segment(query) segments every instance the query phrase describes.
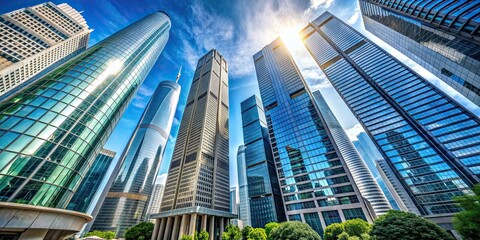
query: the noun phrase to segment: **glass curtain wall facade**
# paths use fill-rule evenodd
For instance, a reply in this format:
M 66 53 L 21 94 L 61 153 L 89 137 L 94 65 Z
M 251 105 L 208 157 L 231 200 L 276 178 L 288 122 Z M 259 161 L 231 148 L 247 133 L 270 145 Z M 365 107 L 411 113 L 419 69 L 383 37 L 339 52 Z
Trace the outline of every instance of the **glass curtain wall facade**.
M 252 226 L 251 224 L 250 206 L 249 201 L 248 188 L 247 171 L 245 155 L 245 145 L 241 145 L 238 149 L 237 154 L 237 173 L 238 177 L 239 197 L 239 208 L 238 217 L 242 222 L 243 226 Z
M 241 103 L 242 119 L 243 135 L 245 146 L 245 160 L 246 174 L 248 189 L 248 196 L 245 197 L 248 199 L 249 214 L 249 223 L 243 225 L 249 225 L 255 228 L 261 227 L 262 229 L 268 222 L 282 222 L 286 220 L 285 212 L 282 199 L 276 170 L 269 138 L 268 128 L 262 102 L 255 94 Z
M 437 0 L 433 1 L 424 1 L 416 0 L 412 1 L 374 0 L 359 0 L 366 29 L 428 70 L 474 103 L 480 106 L 480 1 Z
M 167 15 L 158 11 L 134 23 L 102 41 L 13 96 L 0 104 L 0 160 L 0 201 L 4 201 L 59 208 L 65 208 L 113 130 L 130 101 L 156 61 L 167 41 L 171 23 Z
M 372 217 L 352 177 L 343 157 L 337 147 L 314 102 L 312 95 L 282 40 L 278 38 L 253 56 L 268 128 L 270 141 L 272 148 L 286 213 L 288 220 L 294 220 L 306 222 L 322 236 L 323 230 L 330 223 L 348 220 L 353 216 L 349 214 L 351 209 L 358 210 L 360 214 L 356 216 L 371 222 Z
M 94 161 L 92 167 L 88 171 L 78 189 L 72 198 L 67 206 L 67 209 L 75 211 L 83 212 L 87 212 L 98 189 L 102 183 L 106 173 L 110 165 L 116 154 L 116 152 L 111 151 L 107 149 L 102 149 Z
M 332 136 L 340 151 L 347 165 L 351 172 L 356 185 L 358 187 L 361 194 L 369 203 L 371 205 L 376 216 L 384 215 L 391 207 L 384 194 L 373 177 L 371 173 L 363 160 L 359 155 L 352 144 L 346 133 L 336 118 L 320 92 L 321 91 L 315 91 L 313 95 L 321 115 L 325 121 L 326 125 L 332 134 Z
M 305 45 L 324 73 L 367 132 L 415 202 L 422 215 L 429 216 L 443 214 L 450 215 L 461 210 L 452 200 L 452 197 L 471 193 L 471 186 L 479 182 L 480 158 L 480 120 L 412 70 L 327 11 L 311 23 L 301 33 Z
M 148 202 L 152 200 L 151 195 L 158 171 L 162 161 L 164 151 L 170 132 L 180 93 L 180 86 L 177 82 L 164 81 L 159 83 L 149 102 L 135 131 L 123 155 L 120 159 L 121 163 L 120 171 L 117 175 L 115 180 L 104 201 L 101 209 L 91 229 L 104 231 L 107 230 L 116 232 L 117 236 L 123 236 L 124 231 L 128 228 L 147 220 L 148 206 Z

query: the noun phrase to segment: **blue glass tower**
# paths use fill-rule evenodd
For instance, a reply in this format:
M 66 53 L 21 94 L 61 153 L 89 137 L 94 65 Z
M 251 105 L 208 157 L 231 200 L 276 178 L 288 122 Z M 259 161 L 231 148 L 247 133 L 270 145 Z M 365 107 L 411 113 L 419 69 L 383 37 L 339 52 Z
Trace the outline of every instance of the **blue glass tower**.
M 419 75 L 343 22 L 327 12 L 323 14 L 307 26 L 301 33 L 304 42 L 311 54 L 332 84 L 367 132 L 412 198 L 422 214 L 440 223 L 448 224 L 448 217 L 461 209 L 453 202 L 452 197 L 470 193 L 472 185 L 479 182 L 480 166 L 480 120 Z
M 356 218 L 360 218 L 372 222 L 372 216 L 371 212 L 356 186 L 345 160 L 333 139 L 331 133 L 321 116 L 314 102 L 312 95 L 282 40 L 278 38 L 253 56 L 266 118 L 271 146 L 279 180 L 281 191 L 288 220 L 304 221 L 323 236 L 323 229 L 330 224 Z M 261 134 L 257 131 L 251 133 Z
M 165 148 L 171 128 L 180 93 L 180 86 L 177 82 L 163 81 L 158 86 L 152 96 L 135 131 L 120 160 L 121 166 L 113 184 L 108 193 L 105 199 L 98 215 L 92 227 L 95 230 L 108 230 L 115 231 L 121 237 L 126 229 L 146 220 L 148 209 L 148 202 L 152 193 L 153 187 L 163 156 Z
M 115 152 L 106 149 L 102 149 L 96 158 L 83 180 L 79 187 L 67 206 L 67 209 L 82 212 L 87 212 L 97 191 L 101 184 L 110 165 L 116 154 Z
M 456 1 L 448 0 L 422 1 L 418 0 L 410 1 L 399 1 L 359 0 L 366 29 L 428 70 L 474 103 L 480 106 L 480 2 L 461 0 Z
M 130 101 L 156 61 L 167 42 L 171 23 L 167 15 L 158 11 L 132 24 L 100 42 L 19 92 L 0 104 L 0 201 L 4 201 L 59 208 L 66 208 L 100 150 L 110 135 Z
M 254 95 L 241 103 L 243 130 L 243 134 L 245 146 L 245 154 L 244 165 L 246 169 L 246 184 L 245 188 L 249 194 L 243 198 L 248 199 L 248 211 L 243 211 L 242 198 L 243 193 L 239 180 L 241 205 L 240 212 L 240 216 L 243 221 L 248 220 L 244 225 L 249 225 L 255 228 L 263 227 L 270 222 L 282 222 L 286 220 L 282 199 L 269 138 L 267 125 L 262 103 L 259 98 Z M 250 214 L 245 218 L 243 212 Z

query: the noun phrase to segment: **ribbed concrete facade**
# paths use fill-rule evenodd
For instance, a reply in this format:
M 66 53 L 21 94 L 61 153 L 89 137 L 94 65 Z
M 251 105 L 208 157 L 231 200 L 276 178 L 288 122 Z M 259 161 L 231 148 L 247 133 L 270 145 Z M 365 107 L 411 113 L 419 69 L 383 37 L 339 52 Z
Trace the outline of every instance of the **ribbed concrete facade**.
M 315 91 L 313 95 L 319 109 L 320 113 L 325 121 L 331 133 L 333 138 L 342 154 L 356 184 L 362 196 L 371 204 L 376 216 L 385 214 L 391 207 L 382 191 L 373 177 L 371 173 L 363 160 L 356 151 L 350 140 L 321 94 L 320 91 Z
M 0 98 L 11 90 L 25 83 L 37 74 L 44 73 L 56 63 L 58 65 L 65 60 L 86 49 L 91 31 L 80 13 L 65 3 L 57 5 L 49 2 L 6 13 L 0 16 Z
M 196 231 L 209 229 L 211 239 L 218 239 L 221 235 L 229 217 L 234 217 L 229 212 L 230 199 L 229 182 L 229 157 L 228 128 L 228 66 L 226 61 L 216 49 L 210 51 L 199 60 L 196 69 L 182 119 L 169 170 L 160 214 L 151 216 L 157 219 L 154 239 L 176 239 L 185 234 L 192 235 Z

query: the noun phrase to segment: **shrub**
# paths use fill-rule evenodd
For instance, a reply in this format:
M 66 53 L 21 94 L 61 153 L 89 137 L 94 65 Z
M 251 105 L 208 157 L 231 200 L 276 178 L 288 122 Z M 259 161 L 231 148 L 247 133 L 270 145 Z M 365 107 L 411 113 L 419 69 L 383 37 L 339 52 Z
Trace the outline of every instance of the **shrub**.
M 308 240 L 322 240 L 318 233 L 313 230 L 308 224 L 296 221 L 291 221 L 289 222 L 283 222 L 276 228 L 270 232 L 269 238 L 273 240 L 295 239 Z

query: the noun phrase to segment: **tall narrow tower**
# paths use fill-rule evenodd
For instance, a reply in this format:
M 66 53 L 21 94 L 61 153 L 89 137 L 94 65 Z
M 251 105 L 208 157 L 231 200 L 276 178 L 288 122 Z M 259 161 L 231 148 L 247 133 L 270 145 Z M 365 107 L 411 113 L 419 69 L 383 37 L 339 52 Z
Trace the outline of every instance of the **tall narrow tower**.
M 167 15 L 161 12 L 156 12 L 145 17 L 102 41 L 35 82 L 0 104 L 0 160 L 0 207 L 4 201 L 11 207 L 24 209 L 31 205 L 64 209 L 67 205 L 91 166 L 95 158 L 107 140 L 126 108 L 161 53 L 168 39 L 171 22 Z M 60 221 L 68 227 L 81 226 L 85 223 L 74 224 L 68 221 Z M 42 224 L 31 224 L 45 230 L 43 223 L 49 221 L 39 218 Z M 45 208 L 29 208 L 35 211 Z M 15 218 L 26 218 L 20 216 L 10 215 Z M 0 217 L 11 216 L 1 213 Z M 64 231 L 58 234 L 69 234 Z M 22 202 L 21 206 L 15 205 Z
M 153 187 L 159 168 L 161 164 L 165 148 L 170 132 L 180 93 L 180 84 L 170 81 L 162 81 L 157 87 L 150 100 L 135 131 L 122 156 L 119 160 L 121 163 L 120 171 L 116 173 L 115 180 L 104 201 L 101 209 L 91 229 L 106 231 L 115 231 L 117 236 L 123 236 L 126 229 L 146 220 L 148 213 L 148 203 L 151 198 Z
M 364 200 L 353 178 L 345 157 L 339 149 L 339 144 L 334 139 L 330 130 L 326 124 L 315 103 L 313 97 L 300 72 L 282 40 L 278 38 L 253 56 L 272 147 L 286 213 L 288 220 L 302 221 L 308 224 L 322 236 L 324 228 L 330 224 L 356 218 L 360 218 L 372 222 L 374 216 L 369 205 Z
M 160 214 L 151 216 L 157 219 L 156 223 L 157 227 L 153 239 L 176 239 L 184 234 L 193 235 L 195 231 L 208 230 L 211 236 L 220 236 L 228 219 L 236 216 L 229 213 L 229 157 L 228 128 L 228 66 L 226 61 L 215 49 L 210 51 L 199 60 L 196 69 L 182 119 L 171 162 L 161 207 Z
M 319 66 L 369 135 L 414 202 L 420 213 L 449 229 L 454 228 L 451 224 L 451 216 L 461 210 L 451 197 L 471 193 L 471 187 L 480 181 L 480 119 L 415 72 L 355 30 L 326 11 L 301 31 L 304 43 Z

